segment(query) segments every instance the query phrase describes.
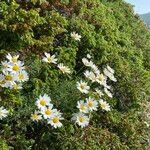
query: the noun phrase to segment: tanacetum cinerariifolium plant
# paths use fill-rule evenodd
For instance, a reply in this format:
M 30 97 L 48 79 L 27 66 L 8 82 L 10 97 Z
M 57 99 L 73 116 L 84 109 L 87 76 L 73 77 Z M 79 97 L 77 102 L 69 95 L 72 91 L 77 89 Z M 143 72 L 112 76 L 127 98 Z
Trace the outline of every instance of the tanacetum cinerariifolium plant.
M 6 55 L 7 60 L 6 61 L 2 61 L 1 63 L 2 67 L 2 73 L 0 75 L 0 86 L 4 88 L 8 88 L 16 90 L 22 89 L 22 83 L 28 80 L 29 79 L 28 74 L 25 69 L 24 63 L 22 61 L 18 60 L 19 56 L 19 55 L 12 56 L 9 52 L 7 56 Z M 0 107 L 0 119 L 5 118 L 7 116 L 8 112 L 7 110 L 2 107 L 4 106 Z
M 6 61 L 2 61 L 1 63 L 2 67 L 2 74 L 0 74 L 0 86 L 3 87 L 13 89 L 22 89 L 22 86 L 23 82 L 28 81 L 29 77 L 28 78 L 28 74 L 25 69 L 24 63 L 22 61 L 18 60 L 19 56 L 20 55 L 11 56 L 13 55 L 9 54 L 6 56 L 7 60 Z
M 110 92 L 111 88 L 108 84 L 107 86 L 107 80 L 110 79 L 115 82 L 117 81 L 115 77 L 114 76 L 114 70 L 109 66 L 106 67 L 103 72 L 101 72 L 91 59 L 91 55 L 87 54 L 87 58 L 83 58 L 82 61 L 85 66 L 89 68 L 85 71 L 84 76 L 85 76 L 87 81 L 82 81 L 77 82 L 77 89 L 85 96 L 85 100 L 79 100 L 77 103 L 77 107 L 80 111 L 77 113 L 73 114 L 72 120 L 79 125 L 79 126 L 84 127 L 88 125 L 90 120 L 90 115 L 100 107 L 102 110 L 109 111 L 111 110 L 110 107 L 109 103 L 108 103 L 102 99 L 101 99 L 105 92 L 107 96 L 112 98 L 112 93 Z M 25 70 L 25 68 L 24 63 L 19 60 L 18 61 L 19 55 L 13 56 L 9 54 L 5 57 L 9 60 L 8 61 L 2 62 L 2 68 L 1 81 L 0 83 L 1 87 L 13 89 L 18 90 L 22 89 L 22 87 L 21 83 L 29 80 L 28 74 Z M 51 98 L 46 94 L 42 95 L 40 95 L 36 102 L 37 110 L 31 115 L 31 119 L 34 121 L 38 122 L 40 120 L 45 119 L 47 122 L 49 124 L 55 128 L 63 126 L 62 125 L 61 120 L 63 120 L 62 113 L 56 109 L 54 107 L 52 103 L 51 102 Z M 69 67 L 68 66 L 64 66 L 62 62 L 57 65 L 57 59 L 55 55 L 49 55 L 51 54 L 44 52 L 45 56 L 42 59 L 42 61 L 48 63 L 49 65 L 53 64 L 56 65 L 56 69 L 59 68 L 63 75 L 64 74 L 70 74 L 71 72 Z M 8 112 L 2 107 L 1 108 L 1 119 L 6 116 Z M 91 88 L 92 84 L 96 84 L 94 89 Z M 91 86 L 87 85 L 90 84 Z M 75 40 L 77 40 L 76 37 Z M 104 92 L 102 92 L 103 89 Z
M 90 120 L 90 116 L 91 112 L 96 111 L 97 111 L 98 106 L 100 106 L 102 110 L 109 111 L 110 111 L 110 106 L 107 102 L 102 100 L 101 97 L 104 95 L 100 88 L 104 90 L 105 94 L 110 97 L 112 98 L 112 93 L 108 90 L 111 90 L 111 87 L 107 85 L 107 80 L 108 78 L 115 82 L 117 81 L 115 77 L 114 76 L 114 71 L 111 67 L 107 66 L 104 70 L 102 74 L 97 66 L 90 60 L 87 59 L 88 57 L 89 59 L 92 57 L 88 54 L 87 53 L 87 58 L 83 58 L 82 60 L 83 64 L 87 67 L 89 67 L 90 71 L 86 70 L 84 74 L 87 79 L 91 82 L 91 84 L 95 82 L 98 83 L 96 87 L 100 87 L 99 88 L 95 88 L 93 92 L 91 88 L 86 81 L 83 81 L 77 82 L 77 88 L 81 93 L 85 94 L 89 94 L 89 97 L 85 99 L 85 103 L 83 99 L 77 102 L 77 108 L 79 109 L 79 113 L 77 113 L 73 114 L 72 120 L 79 125 L 79 126 L 84 127 L 88 125 Z M 62 123 L 59 121 L 63 119 L 61 116 L 61 114 L 57 109 L 53 108 L 53 104 L 50 103 L 51 99 L 48 95 L 44 94 L 45 95 L 39 97 L 36 103 L 38 109 L 31 117 L 33 121 L 38 121 L 42 119 L 42 117 L 47 120 L 47 123 L 50 123 L 54 128 L 61 127 Z M 45 56 L 42 60 L 42 61 L 50 64 L 51 63 L 57 65 L 57 59 L 55 55 L 50 55 L 49 53 L 45 53 L 46 58 Z M 70 69 L 66 66 L 63 65 L 63 63 L 59 63 L 57 67 L 61 70 L 63 74 L 66 73 L 70 73 Z M 96 98 L 97 94 L 98 96 L 97 100 Z M 91 94 L 92 97 L 90 97 Z
M 133 11 L 132 6 L 126 3 L 122 0 L 40 0 L 28 0 L 24 1 L 20 0 L 1 0 L 0 3 L 0 149 L 8 150 L 13 149 L 18 150 L 28 150 L 32 149 L 41 150 L 117 150 L 127 150 L 131 149 L 145 150 L 149 150 L 149 134 L 148 130 L 149 124 L 148 117 L 143 117 L 148 115 L 148 108 L 147 101 L 149 97 L 149 66 L 150 32 L 145 25 Z
M 31 115 L 31 119 L 34 121 L 38 121 L 42 119 L 42 117 L 46 120 L 48 124 L 49 124 L 55 128 L 63 126 L 61 125 L 63 124 L 59 121 L 64 119 L 62 117 L 62 113 L 61 113 L 56 109 L 54 108 L 52 102 L 51 104 L 51 99 L 48 95 L 44 94 L 43 96 L 40 95 L 36 102 L 37 108 L 38 106 L 38 111 L 35 111 L 35 113 Z
M 82 61 L 85 66 L 90 70 L 86 70 L 84 74 L 84 77 L 85 75 L 87 81 L 80 80 L 82 81 L 77 82 L 77 89 L 83 94 L 90 97 L 85 98 L 85 100 L 81 100 L 77 102 L 77 108 L 79 109 L 79 113 L 75 113 L 72 118 L 73 122 L 74 120 L 79 126 L 84 127 L 88 125 L 90 120 L 90 116 L 95 110 L 96 112 L 99 106 L 100 106 L 101 109 L 105 111 L 110 111 L 110 107 L 109 103 L 108 103 L 102 99 L 102 97 L 104 94 L 105 93 L 107 96 L 112 98 L 112 93 L 110 92 L 111 88 L 107 83 L 108 78 L 115 82 L 117 81 L 115 77 L 114 76 L 114 71 L 111 67 L 107 66 L 104 70 L 105 71 L 101 72 L 91 59 L 91 55 L 87 54 L 87 58 L 83 58 Z M 93 83 L 94 85 L 95 83 L 95 89 L 92 89 L 91 87 Z M 90 84 L 91 86 L 89 86 Z M 103 90 L 104 92 L 102 92 Z

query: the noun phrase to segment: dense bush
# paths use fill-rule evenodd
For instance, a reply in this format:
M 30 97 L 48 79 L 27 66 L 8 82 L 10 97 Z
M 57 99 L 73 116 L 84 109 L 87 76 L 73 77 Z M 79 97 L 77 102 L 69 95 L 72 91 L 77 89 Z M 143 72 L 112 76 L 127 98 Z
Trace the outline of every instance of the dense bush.
M 148 100 L 149 82 L 149 66 L 150 62 L 149 58 L 150 44 L 150 33 L 141 20 L 133 12 L 132 7 L 121 0 L 74 0 L 70 1 L 66 0 L 27 0 L 23 1 L 19 0 L 0 0 L 0 61 L 5 60 L 5 56 L 9 53 L 13 55 L 19 54 L 21 60 L 25 62 L 26 69 L 29 75 L 29 81 L 25 83 L 22 90 L 14 90 L 0 87 L 1 105 L 9 110 L 9 116 L 0 121 L 0 146 L 2 150 L 13 149 L 17 150 L 28 149 L 45 149 L 80 150 L 84 149 L 95 150 L 107 150 L 111 149 L 116 150 L 129 150 L 127 149 L 149 150 L 149 145 L 147 127 L 144 123 L 145 121 L 142 113 L 143 109 L 143 104 Z M 117 83 L 110 82 L 114 90 L 114 95 L 113 99 L 106 98 L 110 103 L 113 109 L 109 112 L 96 112 L 89 126 L 82 129 L 70 122 L 71 114 L 77 111 L 76 102 L 80 99 L 80 95 L 76 87 L 76 81 L 82 78 L 82 74 L 85 70 L 81 61 L 87 54 L 91 55 L 95 62 L 101 69 L 108 63 L 115 71 L 115 75 L 117 79 Z M 29 118 L 35 109 L 35 102 L 38 95 L 46 93 L 53 99 L 53 103 L 64 113 L 63 127 L 58 129 L 54 129 L 45 123 L 41 122 L 35 123 Z M 59 62 L 63 62 L 73 70 L 73 74 L 70 76 L 65 75 L 63 76 L 51 65 L 40 62 L 45 51 L 52 54 L 56 54 Z M 70 34 L 75 31 L 82 36 L 81 41 L 76 41 L 71 38 Z

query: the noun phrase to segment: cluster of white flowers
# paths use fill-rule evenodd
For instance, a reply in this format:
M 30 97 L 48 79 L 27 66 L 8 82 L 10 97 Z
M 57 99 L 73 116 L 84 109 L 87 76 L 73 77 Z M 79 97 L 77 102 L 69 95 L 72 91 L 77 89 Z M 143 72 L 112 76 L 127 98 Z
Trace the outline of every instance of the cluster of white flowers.
M 51 64 L 51 63 L 56 64 L 57 64 L 57 60 L 56 55 L 50 55 L 50 54 L 45 52 L 44 55 L 45 53 L 45 55 L 42 60 L 44 62 Z M 69 67 L 64 65 L 63 63 L 59 63 L 57 66 L 63 74 L 67 73 L 65 74 L 70 74 L 71 72 L 70 68 Z
M 79 110 L 79 112 L 74 114 L 73 115 L 72 120 L 76 123 L 83 128 L 83 127 L 88 126 L 90 120 L 90 116 L 88 114 L 93 111 L 96 111 L 98 106 L 98 102 L 92 98 L 90 97 L 85 99 L 87 100 L 85 101 L 81 100 L 77 102 L 77 107 Z
M 22 89 L 22 83 L 28 80 L 29 79 L 28 74 L 25 69 L 24 63 L 22 61 L 18 60 L 19 56 L 20 55 L 11 56 L 13 55 L 9 54 L 7 56 L 6 54 L 7 61 L 3 61 L 1 62 L 2 66 L 2 74 L 0 74 L 0 86 L 3 87 L 4 87 L 12 89 Z
M 34 121 L 38 121 L 42 119 L 45 119 L 47 122 L 49 124 L 55 128 L 61 127 L 62 125 L 62 123 L 60 121 L 64 119 L 62 116 L 62 113 L 53 107 L 53 104 L 51 102 L 51 98 L 46 94 L 42 95 L 44 96 L 40 95 L 36 102 L 36 107 L 37 105 L 38 110 L 34 112 L 35 113 L 31 115 L 31 119 Z
M 7 117 L 8 113 L 8 112 L 2 105 L 0 108 L 0 120 L 1 120 L 6 117 Z
M 110 106 L 107 102 L 102 100 L 103 99 L 97 100 L 91 97 L 88 98 L 87 97 L 85 101 L 83 100 L 78 101 L 77 103 L 77 107 L 79 110 L 79 112 L 74 114 L 73 115 L 72 120 L 76 123 L 83 128 L 83 127 L 88 126 L 90 119 L 90 113 L 94 111 L 97 111 L 99 105 L 101 108 L 102 109 L 106 111 L 110 111 Z
M 100 98 L 106 94 L 108 97 L 112 98 L 111 88 L 107 83 L 107 79 L 109 79 L 115 82 L 117 81 L 115 77 L 114 76 L 114 71 L 111 67 L 107 65 L 105 69 L 101 72 L 98 67 L 93 62 L 90 55 L 88 53 L 87 58 L 82 59 L 83 64 L 89 68 L 84 72 L 85 80 L 86 81 L 80 80 L 77 84 L 77 88 L 85 97 L 86 95 L 85 100 L 81 100 L 77 102 L 78 113 L 73 114 L 72 120 L 77 124 L 83 128 L 89 125 L 91 113 L 98 110 L 99 106 L 102 110 L 109 111 L 111 110 L 110 107 L 109 103 Z M 18 61 L 19 55 L 12 56 L 9 54 L 5 57 L 9 60 L 1 62 L 2 64 L 2 74 L 0 74 L 0 86 L 12 89 L 22 89 L 22 83 L 28 80 L 29 78 L 27 72 L 25 71 L 25 67 L 23 62 L 19 60 Z M 40 120 L 46 120 L 46 122 L 52 126 L 52 127 L 57 128 L 62 126 L 61 120 L 63 120 L 62 113 L 53 107 L 53 105 L 51 102 L 51 98 L 46 94 L 42 95 L 40 95 L 36 102 L 36 105 L 38 109 L 31 115 L 31 119 L 34 121 L 38 122 Z M 57 64 L 58 58 L 57 60 L 56 55 L 49 55 L 51 54 L 44 52 L 45 56 L 43 57 L 42 61 L 47 63 L 57 65 L 57 68 L 64 74 L 70 74 L 71 72 L 70 68 L 62 63 Z M 7 116 L 8 112 L 4 107 L 0 107 L 0 119 L 4 118 Z M 77 34 L 75 32 L 71 34 L 72 35 L 70 36 L 76 40 L 80 41 L 81 36 Z M 93 88 L 91 85 L 96 83 L 99 86 L 93 90 Z M 103 90 L 104 92 L 101 91 Z
M 79 110 L 79 112 L 74 114 L 73 115 L 72 120 L 76 123 L 83 128 L 83 127 L 88 126 L 90 120 L 90 116 L 91 112 L 96 111 L 97 111 L 99 105 L 102 110 L 109 111 L 111 110 L 110 107 L 109 103 L 100 98 L 105 94 L 98 88 L 96 88 L 93 92 L 88 84 L 88 82 L 82 80 L 79 82 L 77 82 L 77 88 L 81 93 L 86 94 L 94 93 L 94 94 L 98 95 L 98 99 L 97 99 L 93 97 L 89 96 L 89 98 L 85 98 L 85 101 L 83 100 L 78 101 L 77 103 L 77 107 Z M 85 66 L 90 68 L 90 70 L 86 70 L 84 74 L 86 78 L 90 81 L 91 81 L 91 85 L 93 83 L 97 83 L 97 85 L 101 87 L 107 95 L 107 96 L 112 97 L 112 93 L 110 91 L 111 87 L 108 85 L 107 84 L 107 80 L 108 78 L 115 82 L 117 81 L 115 77 L 114 76 L 114 70 L 108 66 L 104 69 L 103 73 L 101 73 L 97 66 L 90 60 L 91 58 L 91 57 L 88 53 L 87 58 L 83 58 L 82 61 L 83 62 Z
M 108 84 L 107 86 L 107 80 L 108 78 L 113 81 L 115 82 L 117 81 L 114 75 L 114 71 L 111 67 L 107 65 L 105 69 L 104 68 L 103 73 L 101 73 L 97 66 L 93 63 L 94 62 L 89 59 L 92 58 L 87 56 L 87 58 L 83 58 L 82 60 L 83 64 L 87 67 L 89 67 L 90 70 L 86 70 L 84 73 L 85 77 L 91 81 L 93 84 L 94 82 L 97 83 L 104 88 L 104 92 L 111 98 L 113 97 L 111 91 L 110 92 L 111 88 Z M 87 87 L 82 86 L 85 88 Z

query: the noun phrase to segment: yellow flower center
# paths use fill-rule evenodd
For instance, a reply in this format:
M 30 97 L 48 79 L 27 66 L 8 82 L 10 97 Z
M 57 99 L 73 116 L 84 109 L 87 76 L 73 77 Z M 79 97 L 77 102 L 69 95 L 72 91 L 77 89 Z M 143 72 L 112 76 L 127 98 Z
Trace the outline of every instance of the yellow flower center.
M 52 61 L 52 58 L 50 57 L 47 58 L 49 63 L 53 62 Z
M 82 104 L 81 103 L 80 108 L 81 110 L 85 110 L 85 106 Z
M 59 122 L 59 118 L 58 117 L 54 117 L 53 119 L 53 123 L 58 123 Z
M 40 101 L 40 105 L 45 106 L 46 105 L 46 101 L 43 99 L 41 100 Z
M 89 107 L 92 107 L 93 106 L 93 102 L 91 101 L 89 101 L 88 104 Z
M 40 117 L 36 114 L 33 114 L 32 117 L 34 120 L 38 120 L 39 118 Z
M 105 103 L 102 103 L 101 106 L 104 110 L 107 106 Z
M 84 89 L 86 87 L 82 84 L 80 85 L 81 89 Z
M 82 124 L 85 120 L 85 118 L 83 117 L 79 117 L 79 120 Z
M 12 69 L 15 71 L 19 71 L 20 67 L 18 65 L 14 65 Z
M 24 75 L 23 74 L 19 74 L 18 76 L 20 80 L 24 79 Z
M 104 79 L 104 75 L 102 74 L 100 75 L 99 75 L 98 79 L 101 81 L 105 80 Z
M 51 109 L 47 109 L 45 112 L 46 115 L 51 115 L 52 113 Z
M 5 80 L 10 81 L 12 81 L 13 77 L 10 75 L 6 75 L 5 78 Z

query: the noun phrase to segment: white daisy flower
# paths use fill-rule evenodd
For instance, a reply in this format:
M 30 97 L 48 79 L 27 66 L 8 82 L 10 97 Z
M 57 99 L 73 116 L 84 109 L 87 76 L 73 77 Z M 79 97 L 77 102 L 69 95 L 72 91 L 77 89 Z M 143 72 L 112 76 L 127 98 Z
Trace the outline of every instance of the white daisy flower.
M 12 56 L 9 52 L 6 56 L 6 57 L 10 62 L 15 63 L 18 61 L 19 55 Z
M 87 113 L 88 112 L 88 108 L 86 104 L 83 100 L 81 100 L 77 102 L 77 108 L 78 108 L 80 112 Z
M 77 34 L 79 33 L 72 32 L 71 35 L 71 37 L 77 41 L 80 41 L 81 39 L 81 35 Z
M 77 82 L 77 89 L 80 90 L 81 93 L 83 93 L 87 94 L 89 92 L 90 86 L 87 85 L 87 82 L 83 82 L 82 80 L 79 82 Z
M 11 73 L 16 73 L 23 70 L 24 68 L 25 70 L 24 63 L 20 61 L 15 62 L 17 63 L 12 63 L 8 65 L 8 71 L 13 72 Z
M 47 106 L 51 105 L 52 107 L 52 104 L 50 104 L 51 98 L 46 94 L 45 94 L 42 96 L 41 94 L 36 102 L 36 104 L 39 109 L 44 108 Z
M 37 122 L 42 119 L 42 115 L 39 115 L 41 114 L 37 111 L 35 111 L 32 115 L 31 113 L 31 118 L 32 120 Z
M 100 74 L 96 76 L 96 80 L 99 84 L 103 85 L 107 78 L 102 74 Z
M 96 82 L 97 80 L 96 75 L 91 71 L 86 70 L 84 73 L 85 77 L 89 79 L 93 82 Z
M 89 78 L 92 82 L 96 82 L 97 80 L 97 78 L 95 74 L 91 71 L 89 75 L 86 77 Z
M 100 96 L 98 97 L 102 97 L 104 95 L 102 91 L 97 88 L 96 87 L 95 92 Z
M 100 103 L 100 107 L 104 110 L 106 111 L 110 111 L 110 105 L 105 101 L 102 100 L 102 99 L 98 102 Z
M 89 117 L 82 113 L 75 113 L 74 115 L 73 113 L 72 121 L 73 121 L 79 125 L 80 127 L 81 125 L 81 128 L 85 127 L 89 125 L 89 121 L 90 121 Z
M 0 108 L 0 120 L 1 120 L 6 117 L 7 117 L 8 113 L 8 112 L 3 106 L 1 107 Z
M 115 78 L 113 72 L 114 74 L 114 70 L 113 69 L 112 71 L 110 67 L 106 66 L 108 67 L 104 69 L 104 73 L 108 78 L 109 76 L 109 79 L 115 82 L 118 80 Z M 109 70 L 107 69 L 109 68 Z
M 114 74 L 115 71 L 109 66 L 107 65 L 106 67 L 109 72 L 113 74 Z
M 46 119 L 54 117 L 57 111 L 56 109 L 53 109 L 53 104 L 49 104 L 49 106 L 41 109 L 41 114 L 42 114 L 44 119 Z
M 91 72 L 92 71 L 86 70 L 84 73 L 84 74 L 86 78 L 90 78 Z
M 62 72 L 63 74 L 67 73 L 68 74 L 72 73 L 71 72 L 70 68 L 68 66 L 64 66 L 63 62 L 62 64 L 61 62 L 59 65 L 58 63 L 58 67 Z
M 111 98 L 113 97 L 112 93 L 106 88 L 104 88 L 104 92 Z
M 64 119 L 62 116 L 62 113 L 61 113 L 57 111 L 56 111 L 54 116 L 48 120 L 48 124 L 52 124 L 50 125 L 53 126 L 55 128 L 57 128 L 62 127 L 62 123 L 60 121 Z
M 89 66 L 89 60 L 86 58 L 82 58 L 82 61 L 85 66 Z
M 56 55 L 50 55 L 50 53 L 45 53 L 47 52 L 44 53 L 46 57 L 43 57 L 42 61 L 45 62 L 50 63 L 57 64 L 57 62 Z
M 88 60 L 87 58 L 82 58 L 82 61 L 85 66 L 89 67 L 93 66 L 93 62 Z
M 96 70 L 98 69 L 96 65 L 90 60 L 89 63 L 89 67 L 91 67 L 91 69 Z
M 90 97 L 88 98 L 86 98 L 86 102 L 87 106 L 90 111 L 96 111 L 98 106 L 98 102 L 92 98 Z
M 16 80 L 19 82 L 24 82 L 29 80 L 29 78 L 28 73 L 24 70 L 19 72 L 16 74 Z
M 4 82 L 3 87 L 9 88 L 7 87 L 12 87 L 13 84 L 15 84 L 15 79 L 16 81 L 14 74 L 7 72 L 5 72 L 4 76 L 5 74 L 5 81 L 4 79 L 5 84 Z

